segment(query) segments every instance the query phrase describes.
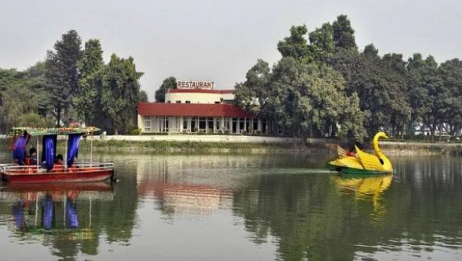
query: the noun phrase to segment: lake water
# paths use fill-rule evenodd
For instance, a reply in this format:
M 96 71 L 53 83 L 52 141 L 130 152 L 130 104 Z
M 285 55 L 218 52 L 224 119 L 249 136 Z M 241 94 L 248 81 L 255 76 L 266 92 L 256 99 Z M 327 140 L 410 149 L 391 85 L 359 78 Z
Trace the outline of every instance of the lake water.
M 169 155 L 103 154 L 95 160 L 115 162 L 118 182 L 113 186 L 108 183 L 73 184 L 62 188 L 48 187 L 32 190 L 22 187 L 10 187 L 3 184 L 0 193 L 0 250 L 1 260 L 196 260 L 462 260 L 462 158 L 434 156 L 430 157 L 391 157 L 396 173 L 392 176 L 384 176 L 364 178 L 340 176 L 322 170 L 332 156 L 320 155 Z M 2 163 L 9 158 L 9 153 L 0 153 Z M 89 155 L 80 155 L 84 160 Z

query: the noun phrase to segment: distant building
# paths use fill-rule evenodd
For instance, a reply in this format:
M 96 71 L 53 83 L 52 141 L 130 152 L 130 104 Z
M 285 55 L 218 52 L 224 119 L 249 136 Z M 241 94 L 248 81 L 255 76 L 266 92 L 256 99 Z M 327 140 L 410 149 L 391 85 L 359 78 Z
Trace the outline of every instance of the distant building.
M 165 103 L 147 103 L 141 102 L 138 106 L 138 127 L 145 133 L 193 133 L 197 132 L 210 133 L 236 134 L 247 133 L 271 133 L 274 127 L 265 120 L 259 119 L 255 116 L 232 104 L 234 100 L 233 90 L 213 90 L 214 82 L 183 82 L 181 81 L 177 83 L 178 88 L 169 90 L 166 94 Z

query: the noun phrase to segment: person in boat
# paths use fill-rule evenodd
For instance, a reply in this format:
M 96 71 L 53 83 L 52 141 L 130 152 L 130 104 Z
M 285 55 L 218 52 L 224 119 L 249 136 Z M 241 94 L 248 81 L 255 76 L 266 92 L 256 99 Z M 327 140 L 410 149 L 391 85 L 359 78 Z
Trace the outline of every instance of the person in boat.
M 361 143 L 357 142 L 355 142 L 353 146 L 351 146 L 349 151 L 348 151 L 346 155 L 349 156 L 351 156 L 356 157 L 357 153 L 356 151 L 356 147 L 357 147 L 362 150 L 363 149 L 363 145 Z
M 55 164 L 60 165 L 64 165 L 64 162 L 62 154 L 58 154 L 55 160 Z
M 36 165 L 37 163 L 37 152 L 35 148 L 33 147 L 29 149 L 29 155 L 26 159 L 26 164 L 29 165 Z

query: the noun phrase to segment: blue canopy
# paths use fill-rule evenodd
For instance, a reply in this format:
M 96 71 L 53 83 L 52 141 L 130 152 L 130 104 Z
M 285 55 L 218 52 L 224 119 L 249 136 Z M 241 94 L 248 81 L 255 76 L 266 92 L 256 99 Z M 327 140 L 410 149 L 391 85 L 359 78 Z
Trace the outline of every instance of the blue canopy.
M 74 159 L 78 156 L 79 143 L 81 135 L 82 134 L 71 134 L 68 139 L 68 143 L 67 160 L 67 165 L 70 166 L 74 163 Z

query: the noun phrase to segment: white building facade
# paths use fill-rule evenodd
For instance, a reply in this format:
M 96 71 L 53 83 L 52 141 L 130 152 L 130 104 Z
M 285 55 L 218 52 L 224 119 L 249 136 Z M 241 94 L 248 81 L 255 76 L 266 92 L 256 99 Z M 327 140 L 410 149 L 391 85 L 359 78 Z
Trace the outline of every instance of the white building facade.
M 178 87 L 185 86 L 185 83 L 189 84 L 188 88 L 180 88 L 169 90 L 166 94 L 165 103 L 139 103 L 138 108 L 138 127 L 145 133 L 211 133 L 234 134 L 267 133 L 276 133 L 276 128 L 271 122 L 255 117 L 255 116 L 232 104 L 234 97 L 233 90 L 213 90 L 214 83 L 211 88 L 192 88 L 193 85 L 200 86 L 210 86 L 210 82 L 178 82 Z

